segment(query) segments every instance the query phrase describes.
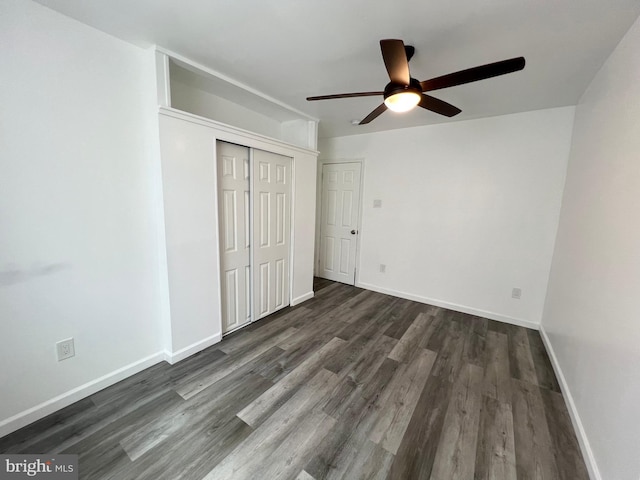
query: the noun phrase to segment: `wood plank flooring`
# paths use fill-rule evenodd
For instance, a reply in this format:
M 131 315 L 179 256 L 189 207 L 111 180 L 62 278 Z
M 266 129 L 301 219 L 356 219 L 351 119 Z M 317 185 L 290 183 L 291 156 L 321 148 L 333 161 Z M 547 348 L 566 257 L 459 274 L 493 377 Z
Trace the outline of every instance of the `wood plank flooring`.
M 316 278 L 316 296 L 302 305 L 279 312 L 225 338 L 222 342 L 175 365 L 159 364 L 1 439 L 1 453 L 78 453 L 81 478 L 94 480 L 339 479 L 513 480 L 542 479 L 588 480 L 588 476 L 559 386 L 538 332 Z

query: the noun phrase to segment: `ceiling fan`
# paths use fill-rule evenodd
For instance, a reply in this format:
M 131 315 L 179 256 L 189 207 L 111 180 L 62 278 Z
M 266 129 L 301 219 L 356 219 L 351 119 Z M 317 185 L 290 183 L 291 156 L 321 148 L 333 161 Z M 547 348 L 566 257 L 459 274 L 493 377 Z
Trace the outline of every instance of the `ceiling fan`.
M 380 40 L 382 55 L 390 80 L 383 91 L 358 92 L 307 97 L 309 101 L 356 97 L 375 96 L 382 95 L 385 101 L 358 123 L 361 125 L 369 123 L 389 108 L 393 111 L 400 112 L 406 112 L 417 106 L 448 117 L 454 116 L 460 113 L 460 109 L 448 103 L 424 93 L 430 91 L 477 81 L 521 70 L 526 66 L 524 57 L 519 57 L 479 66 L 441 76 L 420 82 L 410 76 L 408 64 L 416 49 L 412 46 L 405 46 L 403 40 L 391 39 Z

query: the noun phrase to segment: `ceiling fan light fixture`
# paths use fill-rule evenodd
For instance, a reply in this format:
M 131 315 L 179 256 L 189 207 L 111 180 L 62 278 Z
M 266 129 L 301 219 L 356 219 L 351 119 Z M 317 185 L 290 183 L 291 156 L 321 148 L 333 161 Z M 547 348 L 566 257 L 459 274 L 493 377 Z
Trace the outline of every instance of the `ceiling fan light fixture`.
M 395 112 L 406 112 L 416 107 L 420 100 L 420 95 L 415 92 L 411 91 L 406 91 L 397 93 L 385 98 L 384 102 L 387 107 L 391 110 Z
M 395 85 L 392 83 L 387 86 L 384 95 L 384 102 L 387 108 L 395 112 L 406 112 L 416 107 L 420 101 L 422 92 L 418 85 Z

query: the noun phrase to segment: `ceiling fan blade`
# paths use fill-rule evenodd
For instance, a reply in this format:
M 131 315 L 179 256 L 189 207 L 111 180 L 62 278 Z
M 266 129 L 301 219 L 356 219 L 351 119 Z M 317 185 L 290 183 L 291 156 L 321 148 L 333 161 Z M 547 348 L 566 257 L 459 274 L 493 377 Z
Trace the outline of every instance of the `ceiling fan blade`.
M 364 119 L 360 121 L 359 125 L 363 125 L 369 123 L 376 118 L 385 111 L 387 110 L 387 106 L 383 103 L 382 103 L 368 115 Z
M 346 98 L 359 97 L 376 96 L 385 94 L 381 91 L 377 91 L 375 92 L 360 92 L 352 93 L 336 94 L 317 96 L 307 97 L 306 100 L 309 101 Z
M 420 82 L 423 91 L 431 91 L 472 82 L 489 78 L 518 71 L 523 69 L 525 65 L 525 61 L 524 56 L 510 59 L 475 67 Z
M 410 76 L 406 50 L 402 40 L 388 39 L 380 41 L 381 50 L 386 69 L 392 82 L 407 86 L 410 82 Z
M 448 117 L 452 117 L 462 112 L 460 109 L 448 103 L 434 97 L 424 94 L 421 95 L 421 99 L 418 105 L 423 108 Z

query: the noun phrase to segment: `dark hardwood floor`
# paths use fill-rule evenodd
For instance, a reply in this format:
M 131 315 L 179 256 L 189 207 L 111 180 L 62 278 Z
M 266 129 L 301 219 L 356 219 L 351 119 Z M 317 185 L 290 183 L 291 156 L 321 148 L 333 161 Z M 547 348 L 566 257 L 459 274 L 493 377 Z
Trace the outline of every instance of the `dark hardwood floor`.
M 78 453 L 81 478 L 123 480 L 302 479 L 553 479 L 584 480 L 589 479 L 563 398 L 538 332 L 318 279 L 314 298 L 294 308 L 287 309 L 231 335 L 218 344 L 175 365 L 159 364 L 1 439 L 0 453 Z

